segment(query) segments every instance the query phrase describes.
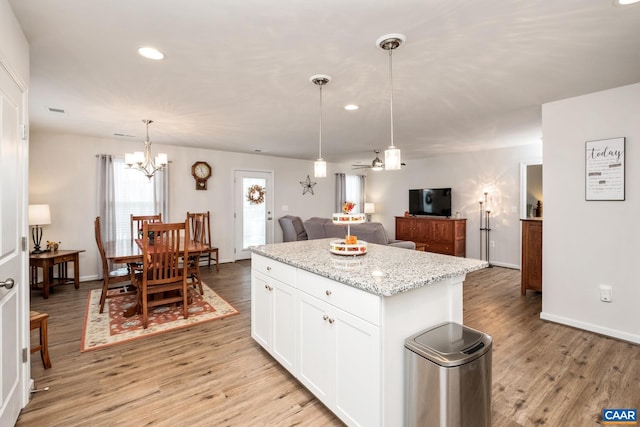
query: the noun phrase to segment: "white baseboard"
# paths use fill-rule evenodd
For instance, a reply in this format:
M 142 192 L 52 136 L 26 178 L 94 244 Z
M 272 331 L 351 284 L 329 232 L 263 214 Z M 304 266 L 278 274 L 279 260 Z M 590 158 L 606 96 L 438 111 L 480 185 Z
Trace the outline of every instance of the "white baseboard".
M 503 267 L 507 268 L 520 270 L 520 265 L 518 265 L 507 263 L 498 262 L 490 261 L 490 264 L 494 266 Z
M 585 330 L 607 336 L 637 344 L 640 344 L 640 335 L 632 334 L 626 332 L 608 328 L 593 324 L 544 312 L 541 312 L 540 317 L 541 319 Z

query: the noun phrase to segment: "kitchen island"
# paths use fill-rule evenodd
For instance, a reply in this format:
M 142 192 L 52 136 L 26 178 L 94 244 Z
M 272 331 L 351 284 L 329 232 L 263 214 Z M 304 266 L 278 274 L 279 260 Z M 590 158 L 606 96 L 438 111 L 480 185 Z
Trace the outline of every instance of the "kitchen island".
M 442 255 L 373 244 L 368 245 L 366 254 L 359 256 L 342 256 L 329 253 L 329 239 L 263 245 L 252 248 L 252 337 L 343 421 L 349 425 L 378 426 L 403 425 L 404 361 L 404 339 L 415 332 L 445 321 L 462 322 L 462 285 L 467 273 L 489 266 L 483 261 Z

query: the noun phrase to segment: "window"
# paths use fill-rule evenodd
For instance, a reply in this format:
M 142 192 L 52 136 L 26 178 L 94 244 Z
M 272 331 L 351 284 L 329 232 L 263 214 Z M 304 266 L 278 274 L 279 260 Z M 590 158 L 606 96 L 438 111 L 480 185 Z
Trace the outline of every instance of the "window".
M 336 177 L 335 212 L 341 212 L 343 202 L 348 201 L 357 203 L 352 212 L 355 213 L 364 213 L 365 179 L 364 175 L 347 175 L 343 173 L 336 173 Z
M 129 169 L 122 158 L 113 157 L 114 175 L 114 195 L 113 199 L 115 216 L 115 231 L 117 239 L 130 239 L 130 215 L 151 215 L 162 213 L 164 221 L 167 217 L 167 213 L 163 211 L 163 191 L 159 191 L 163 184 L 163 176 L 167 171 L 157 172 L 155 177 L 150 179 L 138 170 Z
M 351 201 L 357 203 L 352 212 L 353 213 L 363 213 L 364 209 L 364 206 L 359 206 L 361 205 L 360 201 L 363 199 L 363 195 L 361 191 L 362 185 L 362 175 L 346 175 L 345 179 L 346 189 L 346 200 Z

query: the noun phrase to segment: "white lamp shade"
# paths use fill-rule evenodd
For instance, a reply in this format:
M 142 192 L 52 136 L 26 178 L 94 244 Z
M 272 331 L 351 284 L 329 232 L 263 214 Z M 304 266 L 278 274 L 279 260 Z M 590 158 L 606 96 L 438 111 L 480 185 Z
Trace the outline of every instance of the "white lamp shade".
M 35 204 L 33 205 L 29 205 L 29 225 L 47 225 L 51 224 L 50 209 L 48 204 Z
M 314 162 L 314 176 L 317 178 L 322 178 L 326 177 L 326 163 L 323 159 L 318 159 L 318 160 Z
M 133 159 L 135 163 L 144 163 L 145 159 L 145 155 L 144 152 L 134 152 L 133 155 Z
M 374 214 L 375 212 L 375 207 L 374 203 L 365 203 L 364 209 L 364 213 L 367 214 Z
M 156 165 L 159 166 L 166 166 L 168 162 L 168 157 L 166 153 L 159 153 L 156 157 Z
M 384 164 L 385 170 L 401 170 L 401 155 L 399 149 L 392 145 L 388 147 L 385 151 L 385 160 Z

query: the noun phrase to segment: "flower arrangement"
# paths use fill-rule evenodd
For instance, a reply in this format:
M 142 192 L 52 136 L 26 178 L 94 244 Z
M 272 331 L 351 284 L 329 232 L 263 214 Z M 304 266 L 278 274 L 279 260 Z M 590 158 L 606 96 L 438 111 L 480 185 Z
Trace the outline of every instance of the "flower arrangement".
M 349 201 L 345 201 L 342 206 L 342 210 L 344 214 L 350 214 L 354 207 L 355 207 L 356 203 Z

